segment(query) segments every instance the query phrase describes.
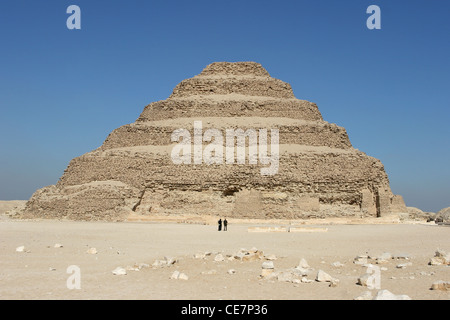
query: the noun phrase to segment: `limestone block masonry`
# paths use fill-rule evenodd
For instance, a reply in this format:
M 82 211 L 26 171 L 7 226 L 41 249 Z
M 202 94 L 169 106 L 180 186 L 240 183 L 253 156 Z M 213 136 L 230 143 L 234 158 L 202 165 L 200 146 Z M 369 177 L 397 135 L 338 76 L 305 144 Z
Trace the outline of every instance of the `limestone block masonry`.
M 403 199 L 392 194 L 387 175 L 381 162 L 352 147 L 345 128 L 324 121 L 316 104 L 295 98 L 290 84 L 274 78 L 259 64 L 254 62 L 219 62 L 208 65 L 200 74 L 178 84 L 168 99 L 149 104 L 134 123 L 125 125 L 111 132 L 101 147 L 72 160 L 57 184 L 37 190 L 18 216 L 25 218 L 64 218 L 76 220 L 96 220 L 123 221 L 130 215 L 168 215 L 187 214 L 250 218 L 319 218 L 349 216 L 362 217 L 386 216 L 406 209 Z M 170 140 L 173 130 L 184 128 L 192 132 L 194 121 L 203 121 L 203 130 L 216 129 L 225 133 L 228 128 L 255 129 L 279 129 L 279 168 L 277 174 L 270 176 L 259 175 L 261 165 L 234 164 L 174 164 L 170 155 L 175 143 Z

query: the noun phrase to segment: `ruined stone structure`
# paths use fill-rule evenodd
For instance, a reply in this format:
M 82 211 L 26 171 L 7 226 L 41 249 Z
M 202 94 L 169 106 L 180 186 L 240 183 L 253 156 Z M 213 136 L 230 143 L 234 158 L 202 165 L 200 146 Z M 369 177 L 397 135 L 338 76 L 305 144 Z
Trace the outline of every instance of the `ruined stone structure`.
M 352 147 L 345 129 L 324 121 L 316 104 L 296 98 L 289 84 L 274 78 L 259 64 L 252 62 L 220 63 L 209 64 L 199 75 L 183 81 L 177 85 L 168 99 L 149 104 L 134 123 L 125 125 L 113 131 L 99 148 L 72 160 L 57 184 L 38 190 L 27 203 L 22 217 L 66 218 L 80 220 L 125 220 L 129 214 L 153 215 L 191 214 L 254 218 L 301 218 L 347 216 L 382 216 L 405 210 L 402 198 L 392 194 L 387 175 L 381 162 Z M 263 177 L 260 173 L 261 164 L 174 164 L 170 153 L 176 143 L 171 141 L 171 133 L 182 127 L 192 131 L 194 121 L 202 121 L 204 130 L 214 128 L 224 131 L 229 128 L 279 129 L 279 147 L 280 153 L 278 174 Z

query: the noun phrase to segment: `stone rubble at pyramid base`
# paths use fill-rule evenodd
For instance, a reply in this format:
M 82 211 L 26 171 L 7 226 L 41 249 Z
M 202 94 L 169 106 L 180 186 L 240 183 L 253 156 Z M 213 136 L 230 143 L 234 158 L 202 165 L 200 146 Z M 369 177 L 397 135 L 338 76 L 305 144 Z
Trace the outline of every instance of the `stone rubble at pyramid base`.
M 372 195 L 368 189 L 359 200 L 363 203 L 349 204 L 348 201 L 356 201 L 352 193 L 327 194 L 321 200 L 318 194 L 295 194 L 271 190 L 252 190 L 243 189 L 239 191 L 232 188 L 221 191 L 208 190 L 198 191 L 175 189 L 169 190 L 159 189 L 147 189 L 143 192 L 137 189 L 115 181 L 107 181 L 100 183 L 93 183 L 67 187 L 60 189 L 55 186 L 51 186 L 38 190 L 27 204 L 25 211 L 18 215 L 22 218 L 33 218 L 37 217 L 53 219 L 121 221 L 125 221 L 130 215 L 141 215 L 147 218 L 154 216 L 175 215 L 192 215 L 255 219 L 299 219 L 349 217 L 361 218 L 381 216 L 375 202 L 367 198 Z M 386 193 L 384 199 L 390 210 L 384 213 L 383 217 L 406 211 L 401 196 L 395 196 L 391 199 Z

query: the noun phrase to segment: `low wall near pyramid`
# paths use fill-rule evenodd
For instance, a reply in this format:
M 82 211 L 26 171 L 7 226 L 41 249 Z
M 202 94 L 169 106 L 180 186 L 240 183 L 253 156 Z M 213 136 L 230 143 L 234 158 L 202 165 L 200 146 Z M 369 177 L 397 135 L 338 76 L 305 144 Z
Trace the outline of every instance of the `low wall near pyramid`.
M 178 84 L 169 99 L 152 103 L 146 107 L 135 123 L 125 125 L 113 131 L 99 148 L 72 160 L 57 184 L 37 190 L 20 214 L 21 217 L 64 218 L 78 220 L 125 220 L 130 214 L 151 215 L 180 215 L 191 214 L 249 218 L 299 218 L 355 216 L 360 217 L 376 217 L 406 211 L 403 199 L 392 194 L 387 175 L 381 162 L 352 147 L 345 129 L 323 120 L 316 103 L 296 99 L 289 84 L 271 77 L 261 65 L 253 62 L 221 63 L 210 64 L 199 75 Z M 195 135 L 194 121 L 202 121 L 204 131 L 211 129 L 225 136 L 228 129 L 277 129 L 279 133 L 279 161 L 277 174 L 265 176 L 260 174 L 263 164 L 205 164 L 175 164 L 170 155 L 176 143 L 171 139 L 173 131 L 182 128 Z

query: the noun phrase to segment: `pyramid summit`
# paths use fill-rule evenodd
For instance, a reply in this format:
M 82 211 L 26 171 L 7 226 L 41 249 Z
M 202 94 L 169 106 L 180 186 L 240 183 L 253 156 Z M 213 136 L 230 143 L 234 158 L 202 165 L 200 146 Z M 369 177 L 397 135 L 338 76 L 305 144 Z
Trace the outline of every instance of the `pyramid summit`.
M 127 124 L 113 131 L 99 148 L 72 160 L 57 184 L 37 190 L 27 204 L 20 217 L 61 218 L 80 220 L 125 220 L 131 215 L 150 216 L 171 215 L 216 215 L 239 218 L 284 218 L 293 219 L 350 216 L 379 217 L 406 210 L 402 197 L 392 194 L 387 175 L 381 162 L 352 147 L 345 128 L 324 121 L 316 104 L 296 98 L 290 85 L 272 77 L 260 64 L 253 62 L 217 62 L 209 65 L 198 75 L 182 81 L 176 86 L 168 99 L 149 104 L 134 123 Z M 240 149 L 251 155 L 252 149 L 260 155 L 265 146 L 268 157 L 278 151 L 276 175 L 260 175 L 261 169 L 268 166 L 266 161 L 251 162 L 251 156 L 242 161 L 204 162 L 202 156 L 195 161 L 198 154 L 208 154 L 220 161 L 219 153 L 237 159 Z M 182 138 L 185 143 L 179 149 L 193 153 L 183 154 L 185 161 L 173 162 L 174 149 L 180 146 L 178 138 Z M 261 144 L 263 133 L 268 133 L 266 146 Z M 230 133 L 236 134 L 234 138 L 229 138 Z M 259 139 L 252 140 L 252 133 Z M 228 151 L 235 146 L 237 151 Z
M 254 62 L 214 62 L 206 67 L 201 73 L 200 76 L 217 75 L 245 75 L 267 77 L 271 77 L 267 71 L 261 64 Z

